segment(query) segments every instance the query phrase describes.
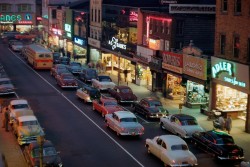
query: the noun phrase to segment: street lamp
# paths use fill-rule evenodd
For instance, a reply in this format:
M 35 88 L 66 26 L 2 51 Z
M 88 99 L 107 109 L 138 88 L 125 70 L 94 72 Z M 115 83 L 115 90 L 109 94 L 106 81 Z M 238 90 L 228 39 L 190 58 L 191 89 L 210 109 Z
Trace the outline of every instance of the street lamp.
M 39 153 L 40 163 L 40 167 L 43 167 L 43 146 L 45 139 L 43 135 L 37 137 L 37 141 L 39 146 Z
M 119 50 L 118 55 L 118 85 L 119 87 L 120 79 L 120 60 L 121 52 Z

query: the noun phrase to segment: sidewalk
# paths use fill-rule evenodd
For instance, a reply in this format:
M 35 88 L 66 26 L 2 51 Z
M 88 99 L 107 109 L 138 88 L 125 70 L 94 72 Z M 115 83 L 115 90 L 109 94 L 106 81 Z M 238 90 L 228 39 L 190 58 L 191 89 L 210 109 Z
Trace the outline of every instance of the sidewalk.
M 5 156 L 7 163 L 8 167 L 28 167 L 20 147 L 17 142 L 15 137 L 11 131 L 7 132 L 6 133 L 5 128 L 0 128 L 0 152 L 2 152 Z M 2 123 L 3 113 L 0 113 L 0 117 L 1 125 L 2 127 Z
M 131 88 L 138 98 L 138 100 L 142 99 L 144 97 L 155 97 L 161 101 L 163 105 L 167 108 L 170 114 L 173 114 L 180 113 L 179 106 L 179 104 L 183 102 L 180 100 L 172 100 L 164 98 L 160 92 L 153 92 L 142 86 L 138 86 L 138 85 L 132 83 L 128 83 L 128 86 Z M 235 143 L 244 149 L 245 159 L 246 160 L 250 160 L 250 147 L 248 147 L 248 146 L 250 142 L 250 134 L 244 132 L 245 128 L 245 121 L 240 119 L 235 119 L 237 120 L 233 120 L 231 134 L 233 137 L 235 141 Z M 212 121 L 208 121 L 206 115 L 200 113 L 200 109 L 193 109 L 183 106 L 181 112 L 181 113 L 186 114 L 188 114 L 195 117 L 200 125 L 206 130 L 210 130 L 213 129 L 213 125 Z M 118 83 L 118 77 L 111 74 L 106 74 L 108 75 L 112 78 L 113 82 Z M 121 80 L 120 85 L 127 85 L 127 83 Z

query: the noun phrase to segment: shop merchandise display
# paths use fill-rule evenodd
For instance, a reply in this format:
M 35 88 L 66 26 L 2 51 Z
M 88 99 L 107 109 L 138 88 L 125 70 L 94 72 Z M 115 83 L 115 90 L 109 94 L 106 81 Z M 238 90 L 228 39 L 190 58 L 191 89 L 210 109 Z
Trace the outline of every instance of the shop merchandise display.
M 204 104 L 208 103 L 209 97 L 207 93 L 205 93 L 204 86 L 190 81 L 188 81 L 187 84 L 187 95 L 186 99 L 187 103 L 196 104 Z

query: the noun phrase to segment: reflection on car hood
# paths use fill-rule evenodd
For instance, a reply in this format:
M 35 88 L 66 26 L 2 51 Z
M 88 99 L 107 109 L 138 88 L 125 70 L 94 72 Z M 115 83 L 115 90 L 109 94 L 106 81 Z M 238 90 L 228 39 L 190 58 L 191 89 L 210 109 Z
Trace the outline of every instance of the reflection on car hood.
M 136 122 L 121 122 L 120 125 L 125 128 L 142 128 L 142 125 L 140 123 Z
M 20 132 L 25 136 L 36 136 L 41 134 L 42 132 L 42 131 L 39 125 L 28 125 L 30 126 L 25 126 L 19 127 L 19 132 Z
M 160 106 L 153 106 L 155 107 L 150 107 L 147 109 L 151 112 L 155 113 L 159 112 L 162 113 L 166 113 L 166 109 L 164 107 Z

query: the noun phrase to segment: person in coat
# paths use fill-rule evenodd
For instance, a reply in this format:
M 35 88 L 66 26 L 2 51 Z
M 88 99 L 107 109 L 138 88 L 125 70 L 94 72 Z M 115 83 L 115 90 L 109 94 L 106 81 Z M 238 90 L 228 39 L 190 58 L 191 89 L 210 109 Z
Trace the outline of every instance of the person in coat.
M 231 115 L 228 115 L 226 120 L 225 123 L 225 128 L 227 131 L 229 135 L 232 128 L 232 122 Z

